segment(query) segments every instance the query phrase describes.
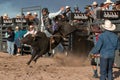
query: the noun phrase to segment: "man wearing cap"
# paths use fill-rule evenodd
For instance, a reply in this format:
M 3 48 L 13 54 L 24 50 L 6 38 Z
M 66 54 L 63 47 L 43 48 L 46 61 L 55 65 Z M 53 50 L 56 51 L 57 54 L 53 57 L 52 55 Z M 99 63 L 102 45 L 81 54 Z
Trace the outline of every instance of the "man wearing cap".
M 25 35 L 24 33 L 24 37 L 28 35 L 29 34 L 33 34 L 34 36 L 37 32 L 35 29 L 34 25 L 30 25 L 29 28 L 29 29 Z
M 113 72 L 112 68 L 114 63 L 115 54 L 115 50 L 120 49 L 120 42 L 118 37 L 115 33 L 111 32 L 114 31 L 116 28 L 117 27 L 113 24 L 112 24 L 110 20 L 105 20 L 104 26 L 103 24 L 102 26 L 105 30 L 104 32 L 100 34 L 98 41 L 91 51 L 90 50 L 90 55 L 93 55 L 97 53 L 100 53 L 100 80 L 106 80 L 106 78 L 108 78 L 107 80 L 113 80 L 113 76 L 112 72 Z

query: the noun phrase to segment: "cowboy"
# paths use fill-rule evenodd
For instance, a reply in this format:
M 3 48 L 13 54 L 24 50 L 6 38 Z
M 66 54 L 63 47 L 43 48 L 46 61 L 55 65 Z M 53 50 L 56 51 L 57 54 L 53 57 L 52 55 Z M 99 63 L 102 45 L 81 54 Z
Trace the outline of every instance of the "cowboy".
M 63 15 L 65 19 L 65 21 L 69 22 L 69 14 L 72 13 L 71 8 L 70 6 L 66 6 L 65 9 L 64 13 L 63 14 Z
M 104 25 L 100 25 L 106 30 L 104 32 L 100 34 L 99 38 L 96 44 L 90 52 L 90 55 L 93 55 L 97 53 L 100 53 L 100 80 L 106 80 L 106 78 L 108 78 L 107 80 L 113 80 L 113 71 L 112 69 L 114 61 L 115 55 L 115 50 L 120 49 L 120 43 L 119 38 L 116 34 L 111 31 L 114 31 L 116 29 L 116 25 L 112 24 L 113 23 L 109 20 L 105 20 Z
M 116 8 L 116 10 L 120 10 L 120 0 L 116 0 L 115 4 Z
M 54 33 L 53 27 L 54 23 L 55 22 L 51 22 L 54 21 L 52 19 L 61 14 L 61 13 L 64 9 L 64 7 L 61 7 L 59 11 L 55 13 L 49 13 L 48 8 L 43 8 L 42 11 L 42 21 L 41 19 L 42 23 L 41 25 L 44 30 L 43 25 L 45 28 L 45 30 L 44 31 L 48 37 L 52 36 L 50 35 Z M 43 30 L 42 29 L 42 31 L 43 31 Z
M 98 7 L 98 3 L 95 1 L 94 1 L 91 6 L 92 6 L 93 10 L 90 11 L 90 13 L 93 19 L 96 20 L 97 18 L 97 11 L 101 9 Z
M 40 24 L 39 23 L 39 20 L 38 15 L 35 11 L 33 14 L 34 19 L 33 20 L 36 25 Z
M 6 19 L 4 20 L 9 19 L 9 17 L 7 13 L 6 13 L 3 15 L 3 19 Z
M 30 25 L 29 28 L 29 29 L 25 35 L 24 33 L 24 37 L 28 35 L 29 34 L 33 34 L 34 36 L 37 32 L 35 29 L 34 25 Z
M 104 2 L 104 9 L 102 10 L 113 10 L 113 5 L 112 7 L 113 2 L 110 0 L 106 0 L 106 2 Z

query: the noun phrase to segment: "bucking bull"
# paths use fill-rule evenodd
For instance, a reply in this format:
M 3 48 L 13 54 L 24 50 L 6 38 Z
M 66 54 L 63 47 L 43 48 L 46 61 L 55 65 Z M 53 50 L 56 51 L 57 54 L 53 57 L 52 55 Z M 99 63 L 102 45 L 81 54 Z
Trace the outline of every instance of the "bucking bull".
M 30 59 L 27 63 L 28 65 L 32 62 L 30 61 L 35 61 L 36 62 L 38 58 L 47 53 L 52 49 L 54 49 L 61 41 L 61 40 L 69 34 L 75 31 L 76 29 L 77 31 L 77 27 L 73 26 L 72 27 L 69 23 L 63 22 L 59 22 L 58 27 L 60 28 L 52 35 L 54 36 L 48 37 L 47 37 L 45 33 L 40 31 L 37 31 L 36 35 L 33 36 L 32 34 L 29 34 L 21 40 L 22 44 L 26 44 L 31 45 L 31 46 L 33 50 L 33 51 L 32 55 Z M 87 29 L 81 28 L 81 30 L 86 30 L 87 32 Z
M 33 51 L 32 54 L 31 58 L 30 59 L 27 63 L 28 65 L 32 62 L 30 61 L 35 61 L 36 62 L 38 58 L 47 53 L 51 50 L 49 49 L 54 49 L 61 41 L 63 38 L 64 37 L 72 32 L 76 30 L 76 28 L 71 26 L 68 24 L 61 23 L 60 25 L 59 23 L 59 28 L 57 32 L 56 33 L 55 32 L 53 36 L 49 37 L 47 37 L 45 33 L 40 31 L 37 31 L 37 33 L 35 35 L 29 34 L 21 40 L 22 44 L 27 44 L 31 46 Z

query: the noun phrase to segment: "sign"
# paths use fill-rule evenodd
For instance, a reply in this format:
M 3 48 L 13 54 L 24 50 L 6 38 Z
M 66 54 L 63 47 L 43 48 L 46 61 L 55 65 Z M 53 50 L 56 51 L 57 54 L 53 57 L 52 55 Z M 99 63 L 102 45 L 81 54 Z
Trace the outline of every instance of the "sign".
M 114 19 L 120 19 L 120 11 L 97 11 L 97 18 L 100 19 L 111 19 L 109 20 Z
M 15 23 L 26 23 L 27 22 L 26 19 L 22 18 L 15 18 Z
M 70 20 L 87 20 L 88 18 L 89 17 L 85 15 L 87 14 L 81 13 L 71 13 L 69 14 Z
M 3 24 L 12 24 L 13 20 L 11 19 L 3 19 Z

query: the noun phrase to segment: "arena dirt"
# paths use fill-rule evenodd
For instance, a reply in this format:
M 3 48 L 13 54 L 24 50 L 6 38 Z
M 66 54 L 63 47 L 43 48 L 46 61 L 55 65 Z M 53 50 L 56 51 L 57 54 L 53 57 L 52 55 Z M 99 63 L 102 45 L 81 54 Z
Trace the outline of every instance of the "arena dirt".
M 10 56 L 9 54 L 0 52 L 0 80 L 98 80 L 100 79 L 96 79 L 92 78 L 92 70 L 90 64 L 89 59 L 82 56 L 77 56 L 71 55 L 65 56 L 65 54 L 57 54 L 53 57 L 43 57 L 38 59 L 37 63 L 32 62 L 30 66 L 26 65 L 26 62 L 30 59 L 30 55 L 18 56 Z M 115 76 L 115 80 L 120 80 L 120 73 L 119 69 L 114 69 Z

